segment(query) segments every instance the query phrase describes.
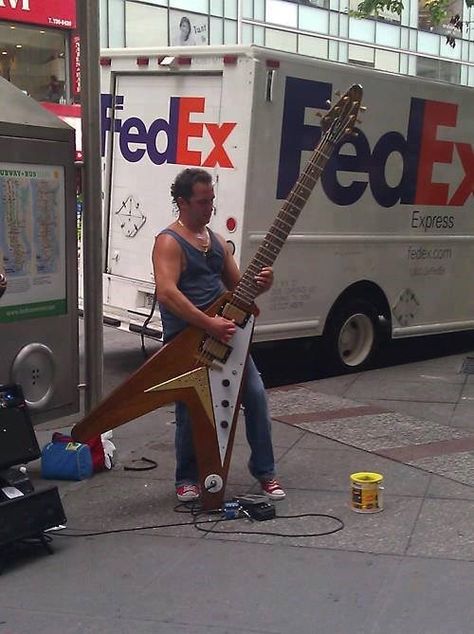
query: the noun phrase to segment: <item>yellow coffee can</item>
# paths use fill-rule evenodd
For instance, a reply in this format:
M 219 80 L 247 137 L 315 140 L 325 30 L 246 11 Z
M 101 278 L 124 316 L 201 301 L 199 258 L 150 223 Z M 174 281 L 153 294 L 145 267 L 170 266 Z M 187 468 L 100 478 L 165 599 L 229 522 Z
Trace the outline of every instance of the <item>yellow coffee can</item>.
M 351 508 L 355 511 L 361 513 L 375 513 L 383 510 L 383 475 L 371 472 L 359 472 L 350 475 L 351 489 Z

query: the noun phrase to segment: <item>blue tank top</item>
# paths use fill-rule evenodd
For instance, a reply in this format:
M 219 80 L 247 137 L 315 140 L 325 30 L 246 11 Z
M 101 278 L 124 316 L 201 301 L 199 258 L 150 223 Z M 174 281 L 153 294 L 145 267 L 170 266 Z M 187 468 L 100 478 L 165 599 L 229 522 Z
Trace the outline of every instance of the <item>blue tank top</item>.
M 185 268 L 180 275 L 177 287 L 198 309 L 205 310 L 226 290 L 222 280 L 222 275 L 224 259 L 224 249 L 218 238 L 209 229 L 210 241 L 210 249 L 205 253 L 191 244 L 174 230 L 166 228 L 159 235 L 166 234 L 171 235 L 180 245 L 183 251 L 185 259 Z M 159 307 L 161 315 L 163 328 L 163 339 L 165 343 L 186 327 L 188 323 L 175 315 L 159 302 Z

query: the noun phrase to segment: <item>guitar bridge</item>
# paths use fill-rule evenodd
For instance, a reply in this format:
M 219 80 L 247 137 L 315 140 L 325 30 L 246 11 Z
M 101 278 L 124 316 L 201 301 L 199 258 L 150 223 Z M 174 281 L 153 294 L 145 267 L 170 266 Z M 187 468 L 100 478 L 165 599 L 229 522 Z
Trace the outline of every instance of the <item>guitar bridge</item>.
M 202 341 L 199 347 L 200 356 L 203 360 L 206 359 L 210 362 L 217 361 L 220 363 L 225 364 L 232 351 L 232 347 L 211 337 L 205 337 Z
M 251 315 L 252 314 L 240 308 L 234 304 L 227 303 L 222 307 L 221 315 L 225 318 L 232 321 L 241 328 L 244 328 L 249 320 Z

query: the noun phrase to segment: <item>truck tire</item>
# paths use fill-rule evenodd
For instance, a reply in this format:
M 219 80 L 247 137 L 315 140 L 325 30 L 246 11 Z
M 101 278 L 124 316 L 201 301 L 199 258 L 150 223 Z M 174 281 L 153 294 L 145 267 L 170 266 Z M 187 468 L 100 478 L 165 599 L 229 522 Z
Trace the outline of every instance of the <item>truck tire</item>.
M 348 298 L 339 305 L 330 317 L 324 333 L 324 344 L 329 369 L 342 373 L 365 369 L 373 362 L 379 347 L 381 336 L 378 318 L 378 311 L 376 306 L 368 300 L 364 299 Z

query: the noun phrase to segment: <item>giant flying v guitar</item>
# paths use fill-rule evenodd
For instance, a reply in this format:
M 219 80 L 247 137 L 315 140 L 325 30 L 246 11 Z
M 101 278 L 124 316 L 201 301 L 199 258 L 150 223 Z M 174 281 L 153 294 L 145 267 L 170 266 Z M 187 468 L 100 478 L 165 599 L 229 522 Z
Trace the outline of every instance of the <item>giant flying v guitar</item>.
M 188 327 L 160 350 L 72 429 L 74 440 L 82 442 L 171 402 L 182 401 L 187 405 L 191 414 L 194 441 L 204 509 L 217 509 L 222 505 L 240 404 L 240 393 L 257 311 L 254 300 L 259 292 L 253 277 L 265 266 L 271 266 L 279 253 L 322 172 L 336 145 L 348 135 L 352 134 L 361 108 L 362 87 L 354 84 L 321 119 L 322 134 L 320 141 L 234 291 L 223 294 L 206 312 L 211 316 L 219 314 L 235 322 L 237 326 L 236 332 L 229 343 L 222 343 L 196 327 Z

